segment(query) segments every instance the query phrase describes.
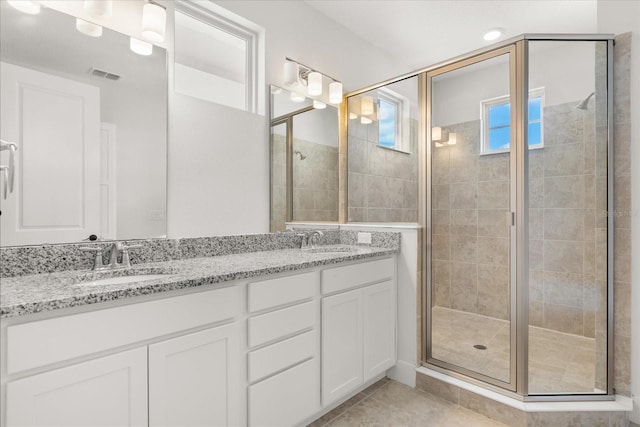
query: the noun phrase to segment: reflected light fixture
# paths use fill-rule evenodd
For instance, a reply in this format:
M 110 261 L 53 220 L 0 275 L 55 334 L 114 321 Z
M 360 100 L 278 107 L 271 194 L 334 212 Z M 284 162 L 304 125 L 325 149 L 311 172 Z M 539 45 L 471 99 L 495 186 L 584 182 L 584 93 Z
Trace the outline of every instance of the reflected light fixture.
M 314 99 L 313 101 L 313 105 L 314 109 L 324 109 L 326 108 L 326 104 L 320 101 Z
M 349 115 L 349 120 L 353 120 L 358 118 L 359 117 L 356 113 L 350 112 Z
M 102 34 L 102 28 L 101 26 L 84 20 L 76 17 L 76 29 L 82 33 L 89 36 L 94 37 L 100 37 Z
M 133 37 L 130 37 L 130 49 L 135 53 L 140 55 L 147 56 L 151 55 L 153 51 L 153 44 L 143 41 Z
M 34 15 L 40 13 L 41 8 L 40 4 L 30 0 L 8 0 L 8 4 L 21 12 Z
M 307 91 L 310 96 L 317 96 L 322 94 L 322 74 L 316 71 L 312 71 L 307 75 L 308 82 Z
M 307 98 L 303 95 L 295 92 L 291 92 L 290 96 L 290 100 L 293 102 L 302 102 Z
M 441 140 L 442 138 L 442 128 L 438 126 L 439 127 L 433 127 L 432 130 L 432 140 L 437 141 Z
M 333 81 L 335 82 L 330 83 L 329 86 L 329 101 L 333 104 L 339 104 L 342 102 L 343 90 L 343 86 L 341 82 Z
M 483 35 L 483 39 L 486 41 L 492 41 L 497 39 L 503 34 L 504 30 L 505 29 L 499 28 L 493 28 L 489 30 Z
M 364 124 L 370 124 L 374 121 L 373 120 L 363 116 L 361 118 L 361 123 Z
M 431 138 L 434 143 L 435 147 L 442 147 L 446 146 L 456 145 L 457 139 L 457 134 L 449 131 L 438 126 L 431 129 Z
M 143 6 L 142 23 L 142 36 L 146 39 L 152 42 L 160 42 L 164 41 L 166 28 L 166 8 L 158 4 L 149 1 Z
M 101 18 L 108 17 L 112 15 L 112 0 L 84 0 L 84 10 L 90 15 L 96 18 Z
M 373 115 L 374 113 L 374 105 L 373 98 L 368 96 L 363 96 L 361 99 L 361 115 L 366 116 Z
M 449 137 L 447 143 L 449 145 L 455 145 L 457 141 L 457 137 L 456 133 L 449 133 Z

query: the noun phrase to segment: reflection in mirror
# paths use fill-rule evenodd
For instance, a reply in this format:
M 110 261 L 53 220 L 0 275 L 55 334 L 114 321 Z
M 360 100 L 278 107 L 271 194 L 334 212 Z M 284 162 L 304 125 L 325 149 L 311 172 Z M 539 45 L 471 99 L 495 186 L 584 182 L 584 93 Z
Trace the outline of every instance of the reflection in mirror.
M 418 86 L 417 75 L 358 95 L 348 98 L 348 222 L 417 222 L 418 138 Z
M 77 31 L 74 17 L 46 8 L 37 15 L 23 14 L 1 1 L 1 74 L 2 80 L 1 139 L 17 143 L 14 192 L 0 202 L 2 211 L 0 242 L 1 246 L 75 242 L 94 234 L 106 239 L 127 239 L 166 236 L 166 182 L 167 92 L 166 51 L 156 45 L 148 57 L 131 52 L 129 37 L 105 28 L 101 37 L 90 37 Z M 3 151 L 0 164 L 8 163 L 7 153 Z
M 271 231 L 284 231 L 286 221 L 311 221 L 334 222 L 338 220 L 338 115 L 337 110 L 329 105 L 322 109 L 314 109 L 309 98 L 296 103 L 291 101 L 291 93 L 280 88 L 272 89 L 272 110 L 271 145 Z

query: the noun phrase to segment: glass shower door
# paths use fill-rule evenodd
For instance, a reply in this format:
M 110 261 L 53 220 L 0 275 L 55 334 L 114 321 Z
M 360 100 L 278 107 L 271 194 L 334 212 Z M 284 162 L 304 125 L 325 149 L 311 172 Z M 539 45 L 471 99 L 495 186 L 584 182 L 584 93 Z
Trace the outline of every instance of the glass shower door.
M 427 114 L 429 168 L 427 182 L 431 195 L 427 202 L 427 222 L 430 226 L 427 245 L 427 269 L 430 282 L 428 304 L 427 360 L 431 364 L 459 372 L 515 391 L 515 281 L 512 264 L 516 228 L 512 225 L 515 200 L 513 178 L 515 167 L 515 116 L 514 47 L 506 47 L 441 68 L 427 73 L 427 96 L 431 101 Z

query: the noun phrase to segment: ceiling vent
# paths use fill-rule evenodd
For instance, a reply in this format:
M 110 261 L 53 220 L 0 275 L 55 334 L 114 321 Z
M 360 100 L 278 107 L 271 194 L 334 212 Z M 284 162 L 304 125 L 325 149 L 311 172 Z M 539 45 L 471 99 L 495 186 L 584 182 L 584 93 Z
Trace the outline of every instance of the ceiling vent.
M 95 68 L 91 68 L 89 72 L 94 76 L 114 81 L 120 79 L 120 75 L 114 74 L 101 70 Z

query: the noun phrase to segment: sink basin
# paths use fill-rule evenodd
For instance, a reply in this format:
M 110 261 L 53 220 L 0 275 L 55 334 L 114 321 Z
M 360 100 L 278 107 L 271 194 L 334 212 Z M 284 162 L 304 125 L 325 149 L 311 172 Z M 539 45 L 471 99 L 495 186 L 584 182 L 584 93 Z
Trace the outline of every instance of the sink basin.
M 311 247 L 303 249 L 304 252 L 313 253 L 350 253 L 357 252 L 358 248 L 353 247 L 349 246 L 318 246 L 314 247 Z
M 154 280 L 164 278 L 168 278 L 172 276 L 171 274 L 138 274 L 136 275 L 118 276 L 99 279 L 89 280 L 80 283 L 76 283 L 75 286 L 103 286 L 123 284 L 146 281 Z

